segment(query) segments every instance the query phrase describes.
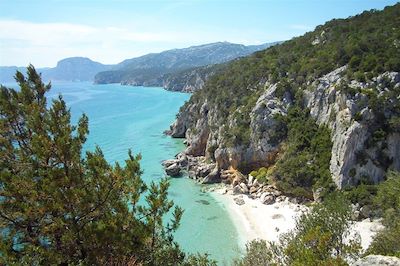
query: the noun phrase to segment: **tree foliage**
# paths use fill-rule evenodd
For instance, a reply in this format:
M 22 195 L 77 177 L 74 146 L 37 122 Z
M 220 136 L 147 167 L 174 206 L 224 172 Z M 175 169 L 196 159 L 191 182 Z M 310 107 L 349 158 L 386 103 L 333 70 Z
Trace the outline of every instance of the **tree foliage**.
M 88 118 L 83 114 L 76 125 L 71 125 L 71 114 L 61 96 L 49 103 L 45 95 L 51 88 L 50 84 L 45 85 L 33 66 L 29 66 L 27 78 L 18 71 L 15 78 L 21 89 L 17 90 L 1 87 L 0 92 L 0 256 L 1 264 L 14 265 L 90 265 L 119 264 L 129 261 L 144 265 L 190 265 L 190 261 L 198 259 L 204 261 L 204 265 L 211 263 L 206 256 L 192 256 L 188 258 L 174 241 L 172 235 L 179 225 L 183 211 L 168 199 L 168 180 L 162 180 L 159 184 L 151 183 L 148 187 L 141 179 L 140 156 L 129 153 L 124 165 L 107 163 L 99 146 L 93 151 L 84 152 L 82 148 L 88 133 Z M 171 221 L 166 224 L 163 218 L 171 210 L 173 214 Z M 143 197 L 145 204 L 139 204 Z
M 400 237 L 400 173 L 396 172 L 390 172 L 386 181 L 378 185 L 378 191 L 376 197 L 374 198 L 377 208 L 381 208 L 383 211 L 383 223 L 385 227 L 382 231 L 378 232 L 367 252 L 371 254 L 379 254 L 400 257 L 400 245 L 399 241 Z
M 286 144 L 282 158 L 277 162 L 274 174 L 277 176 L 277 183 L 281 190 L 288 194 L 299 197 L 303 197 L 312 199 L 312 189 L 317 187 L 332 188 L 333 186 L 329 169 L 332 143 L 331 142 L 329 129 L 325 126 L 318 126 L 315 121 L 310 115 L 308 110 L 295 105 L 289 108 L 287 116 L 283 116 L 277 117 L 277 120 L 283 120 L 286 127 Z
M 182 108 L 188 110 L 189 105 L 191 114 L 195 118 L 202 115 L 201 107 L 206 101 L 208 109 L 214 112 L 213 119 L 209 120 L 210 128 L 223 127 L 221 148 L 233 146 L 247 147 L 249 143 L 249 137 L 259 132 L 252 132 L 250 113 L 260 95 L 265 92 L 265 85 L 267 81 L 271 84 L 277 84 L 277 98 L 281 98 L 287 92 L 294 98 L 297 91 L 303 91 L 313 89 L 313 82 L 324 75 L 340 67 L 347 65 L 347 70 L 342 79 L 348 84 L 351 80 L 371 81 L 375 77 L 385 72 L 400 71 L 399 35 L 400 19 L 400 4 L 387 7 L 381 11 L 373 10 L 345 19 L 334 19 L 318 27 L 313 31 L 262 51 L 257 52 L 250 56 L 229 62 L 207 81 L 203 89 L 194 93 L 189 102 Z M 396 102 L 398 92 L 393 92 L 384 97 L 379 96 L 381 100 L 377 101 L 377 97 L 366 97 L 371 100 L 368 104 L 377 116 L 377 121 L 383 121 L 379 125 L 371 127 L 374 131 L 382 127 L 387 134 L 389 128 L 398 129 L 398 104 L 391 108 L 392 102 Z M 291 160 L 286 160 L 288 167 L 299 169 L 298 173 L 306 184 L 315 182 L 313 176 L 321 174 L 304 163 L 314 160 L 314 154 L 307 152 L 291 153 L 298 158 Z M 282 135 L 278 131 L 271 140 L 273 144 L 282 140 Z M 380 95 L 386 89 L 371 88 L 372 94 Z M 323 171 L 328 170 L 325 166 L 327 151 L 323 151 L 324 155 L 320 161 L 324 166 Z M 380 113 L 388 114 L 393 109 L 393 117 L 380 117 Z M 322 141 L 327 130 L 322 128 L 319 133 Z M 331 149 L 327 142 L 321 143 L 320 148 Z M 348 92 L 355 95 L 358 91 L 347 86 Z M 309 191 L 297 191 L 296 194 L 309 194 Z M 251 166 L 243 166 L 244 169 L 252 171 Z M 322 173 L 320 180 L 325 180 L 325 173 Z M 384 135 L 377 133 L 375 140 Z M 387 166 L 387 160 L 383 160 L 382 165 Z M 305 131 L 304 139 L 310 135 Z M 315 133 L 315 125 L 310 133 Z M 300 117 L 304 110 L 301 106 Z M 289 184 L 290 188 L 297 184 Z M 384 110 L 383 106 L 390 106 Z M 299 172 L 304 168 L 304 173 Z
M 313 266 L 326 265 L 347 265 L 347 260 L 358 258 L 361 247 L 358 237 L 349 240 L 351 222 L 350 221 L 351 210 L 350 205 L 340 194 L 333 194 L 322 203 L 314 206 L 309 213 L 303 214 L 296 223 L 295 229 L 287 233 L 282 235 L 277 243 L 260 240 L 256 240 L 247 244 L 245 256 L 234 263 L 237 265 L 245 266 L 272 265 L 309 265 Z

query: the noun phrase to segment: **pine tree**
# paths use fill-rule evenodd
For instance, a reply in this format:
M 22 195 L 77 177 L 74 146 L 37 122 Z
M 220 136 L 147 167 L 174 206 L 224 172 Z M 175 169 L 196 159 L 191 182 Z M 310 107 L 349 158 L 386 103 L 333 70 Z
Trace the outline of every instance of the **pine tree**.
M 124 165 L 107 163 L 99 146 L 93 151 L 83 152 L 82 148 L 88 133 L 88 116 L 82 115 L 76 125 L 71 125 L 71 115 L 61 95 L 49 105 L 45 94 L 52 88 L 50 83 L 46 85 L 42 82 L 41 77 L 32 65 L 27 68 L 27 77 L 18 71 L 15 77 L 19 85 L 19 90 L 1 87 L 0 94 L 0 262 L 7 264 L 52 265 L 82 264 L 86 265 L 117 264 L 129 261 L 147 265 L 177 265 L 185 262 L 185 255 L 174 241 L 172 234 L 178 227 L 183 211 L 178 206 L 173 210 L 174 203 L 168 200 L 168 181 L 162 180 L 159 184 L 151 183 L 149 190 L 141 178 L 140 155 L 134 156 L 130 151 Z M 164 227 L 163 218 L 170 210 L 173 214 L 172 221 Z M 193 260 L 197 257 L 188 257 Z

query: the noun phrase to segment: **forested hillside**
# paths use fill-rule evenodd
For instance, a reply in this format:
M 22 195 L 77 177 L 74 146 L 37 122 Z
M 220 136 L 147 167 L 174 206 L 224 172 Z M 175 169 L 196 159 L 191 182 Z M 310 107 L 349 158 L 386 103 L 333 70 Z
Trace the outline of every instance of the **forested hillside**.
M 218 180 L 220 171 L 232 167 L 246 173 L 265 167 L 267 178 L 289 193 L 299 196 L 312 197 L 312 190 L 321 187 L 330 190 L 337 186 L 342 188 L 363 183 L 376 183 L 384 179 L 388 169 L 400 169 L 399 153 L 400 147 L 399 123 L 400 119 L 399 85 L 400 79 L 400 3 L 381 11 L 371 10 L 350 18 L 332 20 L 304 35 L 230 63 L 210 79 L 200 91 L 196 92 L 180 111 L 177 120 L 171 128 L 172 137 L 187 137 L 188 146 L 185 153 L 192 156 L 204 155 L 216 164 L 216 169 L 205 180 Z

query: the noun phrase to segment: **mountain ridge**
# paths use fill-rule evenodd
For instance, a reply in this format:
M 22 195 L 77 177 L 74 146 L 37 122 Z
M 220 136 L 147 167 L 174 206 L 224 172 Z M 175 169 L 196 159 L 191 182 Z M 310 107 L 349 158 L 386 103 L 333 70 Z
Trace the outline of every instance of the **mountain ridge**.
M 92 81 L 96 73 L 110 68 L 112 65 L 105 65 L 98 62 L 92 60 L 86 57 L 68 57 L 58 61 L 56 67 L 51 68 L 49 67 L 39 68 L 37 69 L 42 75 L 43 80 L 50 81 Z M 26 72 L 26 67 L 6 66 L 0 66 L 0 82 L 14 82 L 14 75 L 17 70 L 24 73 Z
M 226 42 L 218 42 L 214 43 L 206 44 L 179 49 L 175 49 L 164 51 L 160 53 L 154 53 L 130 59 L 125 60 L 118 64 L 108 71 L 98 73 L 95 78 L 95 83 L 99 84 L 110 83 L 119 83 L 127 85 L 159 86 L 163 86 L 168 89 L 165 85 L 170 83 L 165 81 L 166 75 L 170 76 L 188 70 L 193 70 L 193 68 L 222 63 L 238 58 L 269 47 L 277 43 L 268 43 L 260 45 L 254 45 L 248 46 Z

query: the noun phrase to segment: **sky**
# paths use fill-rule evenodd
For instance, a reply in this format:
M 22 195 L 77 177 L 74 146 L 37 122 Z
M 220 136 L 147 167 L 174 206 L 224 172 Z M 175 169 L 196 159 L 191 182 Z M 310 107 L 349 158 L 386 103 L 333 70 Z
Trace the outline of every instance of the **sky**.
M 127 59 L 153 52 L 158 52 L 175 48 L 181 48 L 213 42 L 224 41 L 248 45 L 287 40 L 313 30 L 316 26 L 334 18 L 345 18 L 372 9 L 382 9 L 386 6 L 396 4 L 396 0 L 189 0 L 41 0 L 0 0 L 0 66 L 26 66 L 31 63 L 38 67 L 54 67 L 60 59 L 75 56 L 82 56 L 106 64 L 115 64 Z

